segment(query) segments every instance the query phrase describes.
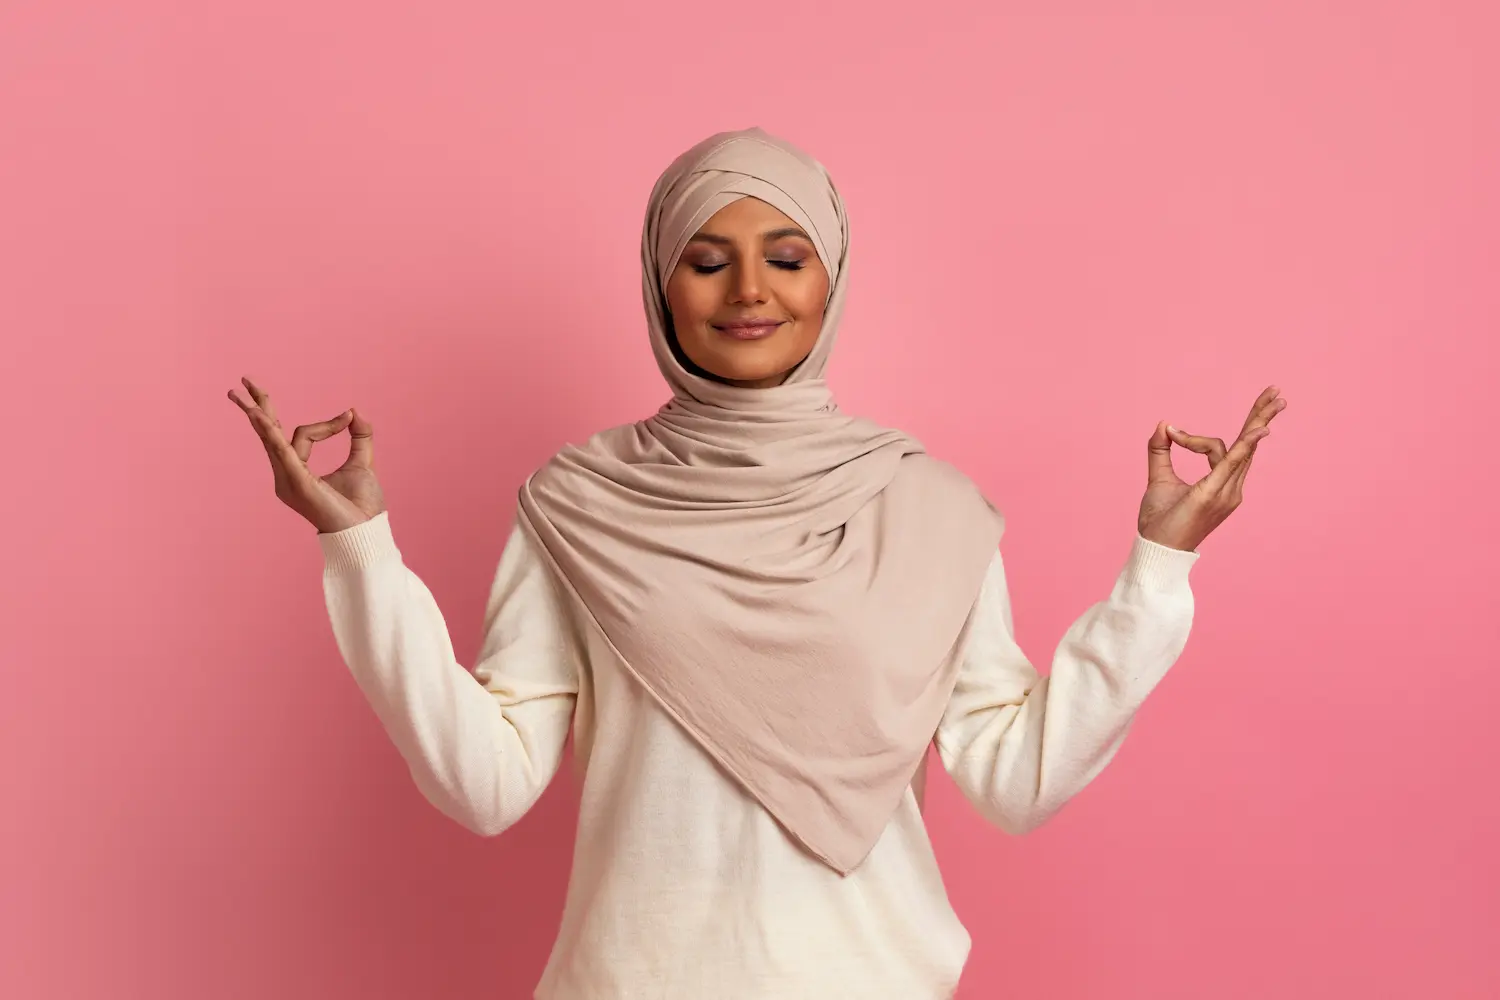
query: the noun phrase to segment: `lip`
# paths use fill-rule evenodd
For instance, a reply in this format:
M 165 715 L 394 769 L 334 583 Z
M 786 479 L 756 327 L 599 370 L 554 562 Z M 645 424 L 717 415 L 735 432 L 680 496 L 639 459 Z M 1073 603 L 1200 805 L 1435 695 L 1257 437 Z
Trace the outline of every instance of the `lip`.
M 767 319 L 753 319 L 732 321 L 724 324 L 713 324 L 714 328 L 722 333 L 735 339 L 748 340 L 761 339 L 775 332 L 784 322 Z

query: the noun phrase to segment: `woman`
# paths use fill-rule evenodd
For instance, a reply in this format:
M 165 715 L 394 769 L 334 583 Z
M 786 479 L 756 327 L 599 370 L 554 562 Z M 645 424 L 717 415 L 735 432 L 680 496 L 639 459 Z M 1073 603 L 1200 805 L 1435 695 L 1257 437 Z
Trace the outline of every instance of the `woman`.
M 930 743 L 963 793 L 999 827 L 1016 834 L 1041 824 L 1102 769 L 1120 745 L 1133 714 L 1185 645 L 1194 606 L 1187 578 L 1200 541 L 1234 508 L 1257 445 L 1284 404 L 1273 387 L 1260 396 L 1233 447 L 1159 426 L 1149 441 L 1149 480 L 1130 556 L 1108 596 L 1073 625 L 1042 680 L 1015 644 L 998 544 L 1002 521 L 967 480 L 904 435 L 840 414 L 823 379 L 848 281 L 848 228 L 841 199 L 821 165 L 755 128 L 711 137 L 676 159 L 652 191 L 643 236 L 643 288 L 653 351 L 674 396 L 657 415 L 566 449 L 528 481 L 488 602 L 483 647 L 473 675 L 455 661 L 444 620 L 424 584 L 403 565 L 373 471 L 371 426 L 353 410 L 285 437 L 267 395 L 247 379 L 244 408 L 270 455 L 278 496 L 320 531 L 328 611 L 344 658 L 429 801 L 478 834 L 497 835 L 524 815 L 555 773 L 571 726 L 583 775 L 578 836 L 564 919 L 537 997 L 936 998 L 952 995 L 971 942 L 948 903 L 920 812 L 921 769 Z M 349 430 L 350 460 L 322 480 L 306 468 L 313 444 Z M 1191 486 L 1172 472 L 1172 444 L 1209 456 L 1212 472 Z

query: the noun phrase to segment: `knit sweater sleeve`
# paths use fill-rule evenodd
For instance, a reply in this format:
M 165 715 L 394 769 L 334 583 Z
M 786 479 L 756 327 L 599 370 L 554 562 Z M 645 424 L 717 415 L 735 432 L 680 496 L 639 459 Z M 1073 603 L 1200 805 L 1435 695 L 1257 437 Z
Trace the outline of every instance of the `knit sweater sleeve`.
M 428 588 L 405 564 L 393 537 L 387 513 L 352 528 L 319 536 L 324 556 L 324 596 L 338 647 L 351 673 L 408 767 L 420 791 L 441 812 L 478 834 L 494 835 L 513 825 L 533 805 L 559 768 L 577 694 L 580 655 L 552 581 L 518 530 L 513 532 L 500 559 L 485 611 L 482 647 L 473 674 L 456 660 L 447 625 Z
M 1198 555 L 1161 546 L 1137 536 L 1127 561 L 1107 597 L 1074 622 L 1055 651 L 1049 676 L 1042 679 L 1016 643 L 1003 565 L 997 552 L 979 596 L 959 677 L 935 740 L 942 763 L 964 794 L 987 819 L 1009 833 L 1024 833 L 1042 824 L 1101 772 L 1122 744 L 1135 713 L 1180 654 L 1188 638 L 1195 605 L 1187 576 Z

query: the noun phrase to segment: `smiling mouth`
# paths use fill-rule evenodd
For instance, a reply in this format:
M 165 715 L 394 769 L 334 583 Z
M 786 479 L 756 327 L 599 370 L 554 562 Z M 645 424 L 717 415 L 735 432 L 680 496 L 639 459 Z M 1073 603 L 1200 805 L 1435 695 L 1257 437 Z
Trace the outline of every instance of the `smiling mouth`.
M 735 339 L 744 340 L 753 340 L 762 339 L 773 333 L 783 325 L 782 321 L 764 320 L 756 320 L 717 325 L 713 325 L 714 329 L 725 335 Z

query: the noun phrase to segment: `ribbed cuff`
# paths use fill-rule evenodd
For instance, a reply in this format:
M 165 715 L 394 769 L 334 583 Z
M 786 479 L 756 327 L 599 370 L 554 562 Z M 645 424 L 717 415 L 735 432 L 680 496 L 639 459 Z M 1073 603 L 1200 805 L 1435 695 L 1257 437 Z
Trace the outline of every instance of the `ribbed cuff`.
M 1125 583 L 1159 591 L 1176 589 L 1187 584 L 1190 572 L 1199 557 L 1197 551 L 1185 551 L 1161 545 L 1137 535 L 1121 578 Z
M 325 558 L 325 574 L 357 573 L 378 564 L 393 560 L 399 562 L 401 557 L 392 533 L 387 512 L 383 511 L 371 519 L 353 527 L 336 532 L 317 535 Z

